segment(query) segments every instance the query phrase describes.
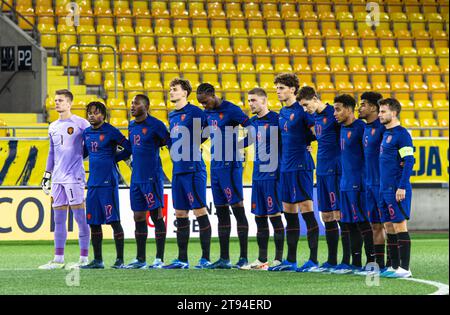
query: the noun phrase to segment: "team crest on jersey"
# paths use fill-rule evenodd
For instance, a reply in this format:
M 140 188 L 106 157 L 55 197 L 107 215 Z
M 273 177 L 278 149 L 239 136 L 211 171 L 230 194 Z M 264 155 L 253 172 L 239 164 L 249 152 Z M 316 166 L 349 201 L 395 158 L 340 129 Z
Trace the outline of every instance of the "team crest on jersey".
M 74 131 L 74 128 L 73 127 L 69 127 L 67 130 L 67 133 L 70 135 L 72 135 Z
M 350 131 L 348 131 L 347 136 L 348 139 L 352 138 L 351 137 L 352 132 Z
M 147 132 L 147 128 L 144 127 L 142 130 L 142 132 L 145 136 Z
M 87 219 L 90 220 L 92 217 L 91 213 L 88 213 L 87 215 Z
M 224 114 L 223 113 L 219 113 L 219 117 L 221 121 L 222 120 L 224 116 Z
M 327 119 L 325 116 L 323 119 L 323 124 L 326 124 L 327 123 Z
M 293 112 L 290 116 L 290 120 L 293 121 L 295 117 L 295 115 Z
M 103 141 L 105 137 L 104 134 L 100 134 L 99 139 L 101 141 Z
M 181 116 L 181 121 L 184 121 L 186 116 L 187 115 L 183 114 Z
M 386 140 L 387 143 L 390 143 L 392 139 L 392 137 L 393 136 L 389 135 Z
M 372 128 L 371 134 L 373 137 L 376 131 L 376 129 L 374 128 Z

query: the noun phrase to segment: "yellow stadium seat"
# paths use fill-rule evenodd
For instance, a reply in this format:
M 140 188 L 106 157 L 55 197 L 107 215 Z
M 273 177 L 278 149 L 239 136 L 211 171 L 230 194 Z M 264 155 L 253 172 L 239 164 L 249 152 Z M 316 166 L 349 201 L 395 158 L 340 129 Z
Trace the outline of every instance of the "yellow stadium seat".
M 221 81 L 222 89 L 225 91 L 240 91 L 240 87 L 237 78 L 237 74 L 233 73 L 223 73 L 221 76 Z
M 219 90 L 223 89 L 222 88 L 219 82 L 217 73 L 203 73 L 202 78 L 202 82 L 209 83 L 214 86 L 215 89 Z
M 290 64 L 289 57 L 287 56 L 275 56 L 274 59 L 275 67 L 275 71 L 278 72 L 290 72 L 294 70 Z
M 311 72 L 311 68 L 308 61 L 308 57 L 304 56 L 294 56 L 293 59 L 294 72 L 302 74 Z
M 53 16 L 54 14 L 53 8 L 52 5 L 52 0 L 36 0 L 36 4 L 35 6 L 36 10 L 35 11 L 36 15 L 40 17 L 43 16 Z
M 208 17 L 211 18 L 217 19 L 220 18 L 224 18 L 226 17 L 225 13 L 223 9 L 222 3 L 218 1 L 219 2 L 211 2 L 207 3 L 207 7 Z
M 161 71 L 166 72 L 175 72 L 179 71 L 177 63 L 177 56 L 175 55 L 162 55 L 161 58 L 160 67 Z
M 204 56 L 200 55 L 199 58 L 199 71 L 205 72 L 210 71 L 217 71 L 217 65 L 216 67 L 215 57 L 211 55 L 212 56 Z
M 143 92 L 143 85 L 141 81 L 140 74 L 141 73 L 130 72 L 126 72 L 124 75 L 124 80 L 125 84 L 124 85 L 124 89 L 127 91 L 136 91 Z
M 299 21 L 297 20 L 289 20 L 285 21 L 285 31 L 286 37 L 302 37 L 303 39 L 303 33 L 300 27 Z
M 415 109 L 421 110 L 426 109 L 431 109 L 432 107 L 432 103 L 427 99 L 417 99 L 419 100 L 414 100 L 414 105 Z
M 104 35 L 115 35 L 115 31 L 114 27 L 112 23 L 112 19 L 111 21 L 106 21 L 106 19 L 110 20 L 109 18 L 101 18 L 105 21 L 100 22 L 103 24 L 98 24 L 97 27 L 97 32 L 98 34 L 103 36 Z M 107 24 L 107 23 L 111 23 L 112 24 Z M 100 36 L 100 40 L 101 40 L 101 36 Z
M 368 80 L 368 75 L 366 74 L 353 74 L 353 83 L 355 90 L 359 92 L 368 91 L 372 90 L 372 87 Z
M 428 86 L 429 90 L 437 92 L 444 92 L 448 90 L 443 82 L 441 82 L 441 76 L 439 75 L 433 74 L 435 75 L 429 74 L 427 74 L 426 77 L 426 82 Z
M 436 99 L 432 101 L 433 105 L 433 108 L 438 109 L 448 109 L 449 107 L 449 101 L 445 99 Z
M 152 116 L 164 122 L 166 122 L 168 120 L 168 116 L 167 111 L 166 109 L 160 110 L 162 109 L 151 109 L 150 113 L 151 115 Z
M 56 48 L 57 46 L 57 40 L 56 29 L 54 25 L 52 24 L 38 24 L 38 30 L 41 34 L 41 45 L 46 48 Z
M 247 37 L 248 35 L 245 25 L 245 20 L 230 20 L 230 35 L 233 37 Z
M 243 107 L 244 105 L 243 101 L 242 103 L 241 93 L 239 92 L 226 92 L 224 98 L 225 96 L 225 99 L 239 106 Z
M 189 80 L 193 89 L 195 91 L 200 84 L 200 76 L 198 72 L 186 72 L 184 73 L 183 74 L 183 78 Z
M 182 55 L 178 58 L 180 58 L 180 71 L 184 72 L 191 71 L 198 71 L 197 63 L 196 62 L 195 55 Z
M 310 39 L 312 38 L 308 39 L 308 53 L 312 55 L 325 55 L 326 52 L 324 47 L 322 45 L 322 40 L 320 39 Z
M 137 51 L 135 40 L 134 36 L 119 36 L 119 52 L 122 53 L 136 53 Z
M 270 73 L 262 73 L 259 75 L 259 79 L 260 87 L 266 90 L 266 92 L 273 91 L 275 91 L 275 87 L 274 80 L 275 79 L 274 74 Z
M 175 48 L 173 40 L 173 37 L 159 37 L 158 40 L 158 52 L 163 53 L 175 53 Z
M 208 37 L 204 38 L 197 38 L 196 41 L 196 53 L 199 54 L 211 54 L 214 52 L 213 48 L 211 44 L 211 39 Z
M 401 54 L 403 58 L 403 65 L 405 72 L 421 72 L 421 68 L 418 64 L 417 52 L 415 48 L 411 47 L 400 48 L 400 56 Z
M 128 120 L 128 113 L 126 109 L 127 108 L 122 109 L 109 109 L 110 119 L 114 119 L 114 118 L 118 120 Z
M 279 20 L 275 20 L 277 21 L 269 20 L 271 21 L 267 21 L 267 35 L 270 37 L 284 37 L 285 35 L 281 25 L 281 21 Z
M 271 57 L 269 56 L 256 56 L 256 71 L 259 72 L 273 72 L 274 70 L 271 60 Z
M 348 67 L 351 72 L 365 72 L 368 70 L 367 69 L 364 63 L 364 59 L 362 51 L 360 47 L 346 47 L 345 49 L 345 53 L 348 57 Z
M 140 57 L 142 58 L 141 65 L 141 71 L 147 72 L 148 71 L 158 71 L 160 70 L 159 67 L 157 60 L 157 56 L 155 55 L 151 55 L 145 54 Z
M 425 20 L 427 21 L 428 29 L 428 30 L 432 31 L 437 30 L 443 31 L 444 21 L 442 17 L 439 13 L 435 12 L 425 13 Z
M 136 35 L 142 36 L 147 35 L 151 35 L 153 34 L 153 30 L 151 24 L 151 20 L 148 18 L 136 18 L 136 24 L 135 31 Z
M 192 54 L 194 51 L 194 47 L 192 41 L 192 37 L 178 37 L 177 40 L 177 52 L 181 54 L 183 54 L 187 53 Z
M 170 2 L 170 15 L 175 18 L 188 17 L 189 15 L 188 11 L 186 9 L 186 3 L 182 1 L 172 1 L 174 2 Z
M 223 55 L 219 55 L 218 60 L 218 69 L 219 71 L 228 72 L 234 72 L 236 71 L 236 67 L 234 63 L 233 56 Z M 223 82 L 222 85 L 223 87 Z
M 318 22 L 314 21 L 307 21 L 309 22 L 304 22 L 303 32 L 306 37 L 317 38 L 322 36 L 318 26 Z
M 108 98 L 106 101 L 106 106 L 109 108 L 126 108 L 126 104 L 123 98 Z
M 243 19 L 244 17 L 244 15 L 241 9 L 240 3 L 238 2 L 228 2 L 225 4 L 226 10 L 225 9 L 227 17 L 227 18 L 232 19 Z
M 403 72 L 403 67 L 400 63 L 400 59 L 398 50 L 394 47 L 383 47 L 381 53 L 382 51 L 382 54 L 385 58 L 386 71 L 389 72 Z
M 100 68 L 99 58 L 98 54 L 86 53 L 88 54 L 83 54 L 82 57 L 81 67 L 82 71 L 86 71 L 99 70 Z
M 138 62 L 138 56 L 136 55 L 131 54 L 129 55 L 123 54 L 122 57 L 121 67 L 122 71 L 138 71 L 140 70 L 140 66 Z
M 391 74 L 390 77 L 390 83 L 392 91 L 396 92 L 409 91 L 410 89 L 409 85 L 408 84 L 405 80 L 405 78 L 403 74 Z
M 153 108 L 160 109 L 165 109 L 166 107 L 166 105 L 164 99 L 164 93 L 161 91 L 151 91 L 147 93 L 148 98 L 149 96 L 151 106 L 150 106 L 153 110 Z
M 153 54 L 157 51 L 154 40 L 154 37 L 146 36 L 142 36 L 138 38 L 139 42 L 138 49 L 139 53 L 144 55 L 145 54 Z
M 144 73 L 144 86 L 145 90 L 149 91 L 150 90 L 155 91 L 159 91 L 163 90 L 163 86 L 161 82 L 161 76 L 159 72 L 155 72 L 157 73 Z
M 278 11 L 277 4 L 275 3 L 264 3 L 262 13 L 263 11 L 263 17 L 266 19 L 274 19 L 279 20 L 281 17 L 279 12 Z
M 320 57 L 311 57 L 311 67 L 313 71 L 318 72 L 327 72 L 331 71 L 331 70 L 327 62 L 327 57 L 323 56 L 323 57 L 318 56 Z
M 350 81 L 350 76 L 347 74 L 335 74 L 334 76 L 335 88 L 337 92 L 342 93 L 353 93 L 354 91 L 354 87 L 352 83 Z
M 174 35 L 179 35 L 177 36 L 183 35 L 187 36 L 191 35 L 191 31 L 189 27 L 189 20 L 187 19 L 178 19 L 174 20 L 174 26 L 173 31 Z
M 294 3 L 282 3 L 281 6 L 281 17 L 283 20 L 287 20 L 291 19 L 298 20 L 298 13 L 296 12 L 296 8 Z
M 230 39 L 226 37 L 216 37 L 214 41 L 215 47 L 215 53 L 218 54 L 231 54 L 232 52 L 231 46 L 230 43 Z
M 108 52 L 103 54 L 102 55 L 101 69 L 105 71 L 108 70 L 114 70 L 114 56 L 112 52 Z M 119 56 L 116 56 L 116 66 L 118 70 L 120 66 L 119 60 Z
M 319 92 L 326 91 L 330 92 L 331 91 L 335 91 L 335 87 L 334 85 L 331 81 L 331 75 L 327 74 L 317 74 L 316 77 L 316 83 L 317 91 Z
M 330 47 L 327 52 L 329 56 L 329 62 L 331 70 L 331 71 L 336 72 L 348 72 L 348 68 L 347 68 L 343 51 L 344 50 L 340 47 Z
M 257 3 L 251 2 L 249 3 L 245 3 L 244 5 L 244 9 L 245 17 L 248 19 L 262 18 L 262 14 L 260 11 L 259 6 Z
M 121 17 L 122 16 L 130 16 L 132 15 L 131 11 L 129 7 L 129 1 L 127 0 L 118 0 L 114 1 L 114 15 L 117 16 Z
M 248 42 L 247 38 L 235 38 L 233 41 L 234 54 L 238 55 L 241 54 L 251 54 L 251 52 L 252 52 Z
M 93 2 L 94 6 L 94 15 L 98 17 L 108 17 L 112 16 L 112 11 L 110 5 L 110 1 L 106 0 L 98 0 L 100 1 L 95 1 Z
M 214 36 L 218 37 L 223 36 L 229 36 L 228 28 L 227 27 L 226 20 L 216 19 L 218 20 L 212 20 L 211 23 L 211 35 Z
M 305 42 L 303 38 L 292 38 L 288 40 L 289 46 L 289 53 L 294 56 L 302 55 L 306 55 L 307 53 L 304 42 Z
M 390 85 L 387 80 L 387 76 L 384 74 L 372 74 L 371 78 L 372 84 L 373 89 L 380 92 L 381 93 L 386 93 L 390 92 L 391 88 Z
M 422 74 L 409 74 L 408 76 L 408 80 L 411 91 L 417 92 L 418 91 L 427 91 L 428 89 L 427 83 L 423 82 L 423 78 Z
M 155 20 L 154 33 L 161 36 L 167 35 L 171 35 L 172 34 L 172 30 L 170 24 L 170 19 L 166 18 L 159 18 Z
M 240 79 L 241 86 L 242 90 L 248 91 L 249 90 L 258 86 L 256 78 L 256 74 L 252 73 L 247 73 L 245 74 L 241 74 Z
M 204 7 L 204 3 L 202 2 L 192 2 L 190 3 L 189 4 L 189 16 L 192 17 L 206 17 L 207 15 Z
M 254 54 L 260 54 L 258 55 L 265 54 L 269 54 L 270 52 L 270 51 L 267 44 L 267 40 L 264 38 L 254 38 L 252 41 L 252 50 Z
M 240 72 L 251 72 L 255 71 L 255 68 L 253 64 L 252 56 L 240 55 L 238 55 L 237 58 L 237 70 Z
M 116 127 L 127 127 L 129 123 L 129 121 L 127 120 L 119 119 L 115 117 L 113 119 L 112 117 L 109 121 L 110 124 Z
M 152 1 L 151 4 L 151 13 L 152 17 L 157 18 L 166 17 L 166 18 L 170 16 L 166 1 Z
M 271 53 L 274 55 L 281 55 L 288 54 L 289 52 L 288 48 L 286 46 L 286 42 L 284 38 L 274 38 L 270 40 L 271 49 Z
M 423 127 L 430 127 L 428 128 L 438 127 L 438 123 L 436 119 L 435 120 L 434 115 L 432 111 L 419 111 L 418 113 L 418 117 L 422 128 Z M 431 130 L 431 134 L 429 130 L 425 130 L 421 132 L 423 136 L 427 136 L 438 137 L 439 135 L 439 131 L 437 130 Z
M 263 22 L 260 20 L 249 20 L 248 23 L 248 30 L 249 36 L 254 37 L 265 37 L 266 35 L 266 33 L 263 26 Z

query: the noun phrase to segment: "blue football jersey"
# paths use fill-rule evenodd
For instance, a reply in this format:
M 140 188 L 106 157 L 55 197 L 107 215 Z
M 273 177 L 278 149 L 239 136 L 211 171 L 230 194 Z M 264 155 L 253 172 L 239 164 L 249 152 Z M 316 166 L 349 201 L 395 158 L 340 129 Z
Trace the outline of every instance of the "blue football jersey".
M 371 123 L 366 125 L 363 137 L 364 144 L 365 166 L 365 184 L 368 186 L 376 186 L 380 185 L 379 157 L 380 153 L 380 147 L 383 136 L 386 129 L 381 123 L 379 119 L 377 119 Z
M 228 101 L 223 100 L 218 108 L 204 111 L 205 113 L 211 136 L 211 169 L 218 169 L 234 167 L 242 167 L 242 161 L 243 159 L 237 147 L 238 137 L 238 132 L 233 132 L 234 128 L 240 125 L 244 127 L 249 126 L 249 117 L 244 113 L 240 107 Z M 218 136 L 214 131 L 220 131 L 220 139 Z M 221 150 L 217 150 L 220 144 Z
M 340 137 L 342 173 L 340 187 L 342 191 L 359 190 L 363 190 L 364 168 L 364 157 L 363 140 L 362 142 L 365 126 L 365 124 L 362 120 L 356 119 L 353 123 L 347 126 L 341 125 Z
M 119 184 L 118 173 L 116 163 L 121 160 L 128 158 L 131 154 L 131 147 L 130 143 L 120 131 L 108 123 L 104 123 L 100 128 L 96 129 L 89 127 L 85 129 L 83 133 L 84 149 L 89 157 L 89 172 L 88 187 L 109 186 L 116 186 Z M 123 147 L 123 151 L 117 155 L 117 146 Z
M 141 122 L 131 121 L 128 128 L 129 132 L 129 138 L 132 146 L 133 162 L 132 164 L 133 168 L 131 180 L 132 183 L 146 183 L 155 181 L 162 172 L 162 168 L 160 156 L 160 148 L 168 144 L 169 138 L 169 134 L 166 127 L 163 122 L 154 117 L 148 115 L 146 119 Z
M 172 111 L 169 115 L 171 146 L 171 156 L 173 163 L 173 174 L 187 173 L 201 171 L 205 171 L 206 169 L 202 156 L 201 148 L 200 146 L 204 139 L 202 136 L 203 129 L 207 127 L 207 123 L 205 114 L 203 110 L 189 103 L 181 109 Z
M 401 126 L 398 126 L 390 129 L 386 129 L 384 133 L 380 150 L 380 177 L 381 181 L 380 186 L 380 191 L 394 191 L 399 188 L 411 190 L 410 178 L 415 161 L 413 154 L 414 150 L 411 136 L 405 128 Z
M 281 172 L 285 172 L 301 170 L 312 170 L 310 161 L 308 157 L 309 152 L 306 149 L 309 142 L 308 139 L 308 129 L 314 125 L 313 117 L 304 111 L 303 107 L 296 101 L 292 106 L 285 106 L 280 110 L 279 119 L 279 127 L 281 130 L 282 148 L 280 170 Z
M 317 161 L 317 169 L 316 171 L 317 175 L 326 175 L 341 174 L 341 151 L 339 143 L 340 133 L 340 126 L 334 116 L 334 109 L 332 105 L 327 104 L 325 109 L 322 112 L 313 114 L 314 118 L 316 138 L 318 142 Z

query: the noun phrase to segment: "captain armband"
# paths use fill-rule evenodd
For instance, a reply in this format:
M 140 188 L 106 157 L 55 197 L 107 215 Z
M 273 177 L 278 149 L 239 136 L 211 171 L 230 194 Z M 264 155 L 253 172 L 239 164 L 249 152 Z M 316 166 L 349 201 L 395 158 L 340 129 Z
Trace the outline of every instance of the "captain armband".
M 403 147 L 400 149 L 399 150 L 400 157 L 403 158 L 407 156 L 413 156 L 414 152 L 414 151 L 413 147 L 405 146 L 407 147 Z

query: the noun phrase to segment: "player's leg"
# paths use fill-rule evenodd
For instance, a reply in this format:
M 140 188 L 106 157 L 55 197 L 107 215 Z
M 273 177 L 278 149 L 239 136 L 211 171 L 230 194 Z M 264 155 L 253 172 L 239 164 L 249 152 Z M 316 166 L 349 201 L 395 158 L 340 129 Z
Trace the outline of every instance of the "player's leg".
M 94 258 L 91 262 L 86 265 L 79 267 L 82 269 L 103 269 L 104 267 L 102 255 L 102 246 L 103 234 L 101 224 L 105 224 L 105 215 L 102 204 L 100 199 L 102 194 L 102 190 L 101 187 L 90 187 L 87 192 L 86 205 L 86 212 L 87 224 L 89 225 L 91 234 L 91 243 L 93 248 L 94 254 Z
M 162 264 L 164 261 L 165 244 L 166 238 L 166 227 L 163 216 L 162 209 L 161 207 L 155 210 L 149 212 L 153 223 L 155 227 L 156 254 L 156 259 L 155 263 L 162 266 Z
M 239 268 L 247 264 L 248 264 L 248 234 L 249 226 L 247 218 L 245 212 L 243 201 L 243 181 L 242 183 L 243 169 L 241 168 L 233 168 L 229 174 L 229 185 L 224 189 L 231 191 L 231 196 L 227 193 L 229 201 L 228 202 L 231 206 L 232 210 L 237 222 L 237 231 L 240 247 L 240 257 L 237 263 L 232 267 Z
M 206 172 L 196 172 L 192 173 L 191 180 L 191 189 L 194 200 L 191 206 L 199 224 L 199 232 L 202 254 L 198 267 L 200 265 L 205 267 L 210 265 L 210 256 L 211 236 L 212 232 L 207 209 L 206 204 L 206 194 L 207 176 Z
M 189 210 L 192 209 L 192 205 L 194 201 L 194 197 L 189 187 L 192 185 L 192 181 L 186 179 L 187 175 L 191 180 L 192 176 L 191 174 L 174 174 L 172 181 L 172 188 L 173 206 L 175 210 L 177 233 L 178 258 L 173 260 L 170 264 L 162 267 L 164 269 L 189 269 L 188 256 L 187 252 L 190 234 Z
M 297 248 L 299 239 L 300 227 L 298 215 L 297 194 L 298 187 L 295 172 L 282 172 L 281 175 L 282 203 L 283 210 L 286 221 L 286 241 L 288 249 L 287 258 L 278 266 L 269 267 L 268 271 L 295 271 L 297 268 Z
M 45 269 L 43 270 L 54 269 L 61 269 L 65 267 L 64 260 L 64 254 L 67 237 L 67 228 L 68 200 L 64 189 L 62 185 L 58 184 L 52 184 L 51 195 L 52 193 L 52 199 L 53 219 L 55 227 L 54 234 L 54 256 L 53 260 L 43 265 L 39 266 L 39 269 Z
M 84 191 L 84 184 L 70 184 L 64 186 L 66 193 L 69 198 L 69 205 L 72 211 L 75 221 L 77 222 L 79 234 L 80 258 L 78 264 L 75 265 L 75 267 L 85 265 L 88 263 L 88 258 L 90 239 L 90 229 L 87 223 L 86 217 Z
M 113 230 L 113 234 L 116 250 L 116 260 L 112 267 L 114 269 L 121 269 L 125 267 L 124 264 L 124 233 L 123 228 L 120 221 L 115 221 L 110 223 L 111 226 Z
M 313 195 L 313 171 L 300 171 L 298 175 L 299 177 L 299 186 L 301 190 L 302 201 L 298 204 L 303 218 L 305 221 L 307 228 L 307 234 L 308 246 L 310 250 L 310 255 L 308 261 L 301 267 L 296 271 L 303 272 L 307 272 L 315 270 L 319 267 L 317 258 L 318 254 L 319 229 L 317 221 L 314 214 L 312 197 Z
M 51 191 L 52 208 L 53 216 L 53 221 L 55 226 L 54 235 L 54 256 L 53 260 L 43 265 L 39 266 L 39 269 L 59 269 L 64 268 L 64 256 L 65 246 L 67 238 L 67 220 L 68 200 L 64 189 L 62 185 L 58 184 L 52 184 Z
M 137 269 L 146 268 L 146 243 L 148 235 L 147 214 L 147 199 L 142 190 L 142 185 L 133 183 L 130 186 L 130 200 L 131 208 L 133 212 L 133 216 L 135 224 L 136 257 L 134 261 L 125 266 L 126 269 Z
M 395 194 L 391 194 L 390 203 L 388 203 L 388 207 L 390 214 L 390 218 L 397 236 L 398 244 L 399 262 L 399 266 L 393 274 L 387 275 L 387 277 L 394 278 L 407 278 L 412 276 L 410 269 L 411 241 L 407 226 L 407 219 L 408 221 L 410 216 L 411 198 L 412 192 L 407 190 L 405 200 L 399 202 L 395 200 Z
M 356 205 L 358 210 L 358 214 L 357 225 L 362 237 L 366 256 L 366 264 L 373 263 L 375 260 L 374 242 L 373 237 L 373 232 L 372 227 L 370 223 L 368 214 L 371 214 L 367 210 L 365 194 L 365 191 L 359 192 L 358 190 L 356 197 Z
M 386 267 L 392 267 L 393 269 L 397 269 L 399 265 L 399 259 L 398 242 L 397 235 L 394 228 L 393 224 L 390 222 L 386 222 L 385 221 L 384 226 L 386 230 L 386 238 L 387 256 Z
M 105 199 L 104 203 L 105 215 L 105 222 L 111 226 L 113 231 L 113 236 L 115 244 L 116 252 L 116 259 L 112 267 L 114 269 L 120 269 L 125 267 L 124 262 L 124 233 L 123 228 L 120 222 L 119 196 L 119 192 L 118 187 L 108 187 L 104 189 L 108 191 L 106 195 L 111 197 Z
M 383 270 L 385 267 L 385 231 L 384 227 L 382 223 L 373 223 L 372 226 L 374 242 L 375 261 L 378 265 L 379 270 Z
M 316 271 L 326 272 L 330 271 L 337 266 L 337 256 L 339 240 L 339 230 L 338 223 L 340 214 L 339 207 L 339 202 L 337 194 L 339 190 L 338 188 L 339 183 L 337 175 L 323 176 L 317 175 L 317 182 L 318 208 L 321 213 L 321 217 L 325 227 L 325 232 L 328 250 L 328 260 Z

